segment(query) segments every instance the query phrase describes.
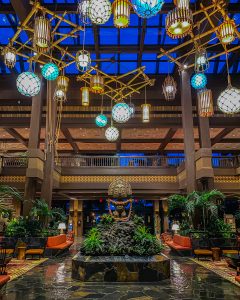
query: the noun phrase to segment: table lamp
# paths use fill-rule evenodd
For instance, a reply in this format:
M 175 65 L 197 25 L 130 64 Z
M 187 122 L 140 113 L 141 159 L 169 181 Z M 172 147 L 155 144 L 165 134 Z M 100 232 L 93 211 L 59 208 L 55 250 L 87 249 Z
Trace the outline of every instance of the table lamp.
M 66 230 L 66 224 L 64 223 L 60 223 L 59 222 L 58 229 L 61 230 L 60 234 L 64 234 L 64 230 Z

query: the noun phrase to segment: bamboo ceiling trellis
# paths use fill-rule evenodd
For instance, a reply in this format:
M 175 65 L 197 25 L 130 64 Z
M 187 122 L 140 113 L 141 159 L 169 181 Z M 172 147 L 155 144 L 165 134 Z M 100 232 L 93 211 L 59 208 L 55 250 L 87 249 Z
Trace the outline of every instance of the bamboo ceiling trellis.
M 218 26 L 215 26 L 214 21 L 218 20 L 219 22 L 219 17 L 228 21 L 229 17 L 225 9 L 227 4 L 225 0 L 212 0 L 212 4 L 206 7 L 200 2 L 200 9 L 195 11 L 193 14 L 194 18 L 194 24 L 192 32 L 189 39 L 182 43 L 174 47 L 167 51 L 160 47 L 161 54 L 158 55 L 158 59 L 164 56 L 167 56 L 171 62 L 175 63 L 181 69 L 185 68 L 186 69 L 192 68 L 194 65 L 191 58 L 194 54 L 195 55 L 198 44 L 201 40 L 206 39 L 200 45 L 205 47 L 206 50 L 220 45 L 223 49 L 219 52 L 209 57 L 208 59 L 211 60 L 221 56 L 227 52 L 229 53 L 236 51 L 240 49 L 240 45 L 230 46 L 223 45 L 220 40 L 216 43 L 209 43 L 218 38 Z M 182 51 L 184 53 L 175 58 L 172 54 L 178 51 Z M 240 33 L 238 30 L 237 26 L 235 26 L 235 33 L 238 39 L 240 38 Z M 210 29 L 199 32 L 199 27 L 200 29 L 202 25 L 203 28 L 210 27 Z M 215 33 L 214 37 L 211 36 Z M 188 64 L 186 63 L 191 62 Z

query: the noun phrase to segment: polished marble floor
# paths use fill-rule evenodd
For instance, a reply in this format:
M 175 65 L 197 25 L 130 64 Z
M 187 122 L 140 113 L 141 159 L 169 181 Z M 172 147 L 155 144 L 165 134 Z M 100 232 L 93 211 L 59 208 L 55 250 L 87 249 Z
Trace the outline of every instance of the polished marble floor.
M 0 293 L 0 300 L 28 300 L 32 299 L 36 300 L 55 299 L 53 300 L 74 299 L 126 300 L 130 299 L 141 300 L 159 299 L 163 300 L 172 299 L 183 300 L 198 299 L 213 299 L 240 300 L 240 288 L 229 282 L 223 279 L 214 273 L 193 262 L 186 258 L 173 257 L 171 264 L 171 280 L 165 280 L 158 284 L 103 284 L 83 283 L 77 282 L 71 279 L 71 257 L 69 256 L 64 258 L 51 259 L 30 271 L 21 277 L 7 284 L 6 288 Z M 76 249 L 73 249 L 70 256 L 76 253 Z

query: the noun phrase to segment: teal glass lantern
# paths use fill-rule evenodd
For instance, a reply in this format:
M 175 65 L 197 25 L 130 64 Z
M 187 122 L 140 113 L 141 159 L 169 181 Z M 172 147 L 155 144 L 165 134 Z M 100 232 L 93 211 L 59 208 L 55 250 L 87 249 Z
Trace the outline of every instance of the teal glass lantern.
M 191 82 L 191 84 L 193 88 L 199 90 L 197 89 L 201 89 L 205 88 L 205 87 L 207 83 L 207 78 L 205 74 L 203 73 L 197 73 L 192 77 Z
M 56 80 L 59 75 L 59 69 L 57 65 L 53 63 L 50 62 L 50 63 L 45 64 L 42 69 L 42 74 L 45 79 L 50 81 L 55 80 Z
M 106 126 L 108 122 L 107 117 L 103 114 L 101 114 L 97 116 L 95 120 L 96 125 L 99 127 L 104 127 Z
M 164 0 L 131 0 L 134 10 L 139 17 L 144 18 L 149 18 L 155 16 L 161 9 L 164 3 Z
M 41 84 L 40 78 L 35 74 L 32 72 L 23 72 L 17 77 L 16 84 L 18 91 L 23 95 L 28 97 L 32 97 L 37 95 L 40 92 Z

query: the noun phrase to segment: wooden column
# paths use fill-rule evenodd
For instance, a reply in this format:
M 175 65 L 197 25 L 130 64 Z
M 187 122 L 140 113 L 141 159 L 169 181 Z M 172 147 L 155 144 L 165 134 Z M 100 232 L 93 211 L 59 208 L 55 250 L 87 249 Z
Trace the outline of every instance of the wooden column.
M 44 171 L 44 175 L 41 192 L 41 197 L 47 202 L 49 207 L 51 207 L 52 200 L 53 182 L 54 170 L 55 148 L 54 139 L 56 127 L 57 115 L 57 103 L 53 99 L 54 92 L 55 86 L 53 83 L 48 81 L 47 84 L 47 93 L 49 97 L 46 98 L 48 103 L 47 108 L 46 126 L 45 147 L 45 158 Z
M 43 85 L 41 88 L 41 92 L 37 95 L 33 97 L 32 98 L 31 118 L 30 123 L 29 139 L 28 146 L 28 151 L 29 155 L 32 151 L 39 149 L 40 140 L 41 124 L 42 115 L 43 97 Z M 32 177 L 28 177 L 26 171 L 26 176 L 24 196 L 23 210 L 23 214 L 24 216 L 28 216 L 30 211 L 32 207 L 32 203 L 35 198 L 36 194 L 37 182 L 37 178 Z M 40 70 L 39 71 L 38 69 L 37 74 L 41 80 L 41 86 L 43 81 L 42 76 Z
M 195 154 L 194 135 L 193 124 L 192 105 L 192 101 L 190 81 L 190 76 L 188 70 L 181 70 L 181 94 L 182 116 L 182 121 L 184 136 L 184 147 L 185 159 L 186 181 L 186 189 L 188 193 L 189 193 L 195 190 L 196 181 L 195 166 Z
M 73 227 L 73 232 L 75 237 L 82 237 L 83 235 L 83 201 L 81 200 L 71 200 L 70 207 L 70 217 L 69 222 L 72 223 Z
M 155 200 L 154 202 L 153 200 L 154 210 L 154 231 L 156 236 L 159 237 L 160 237 L 161 232 L 160 225 L 160 215 L 159 200 Z
M 168 231 L 169 227 L 168 209 L 168 204 L 167 200 L 162 200 L 163 217 L 163 230 L 164 232 Z

